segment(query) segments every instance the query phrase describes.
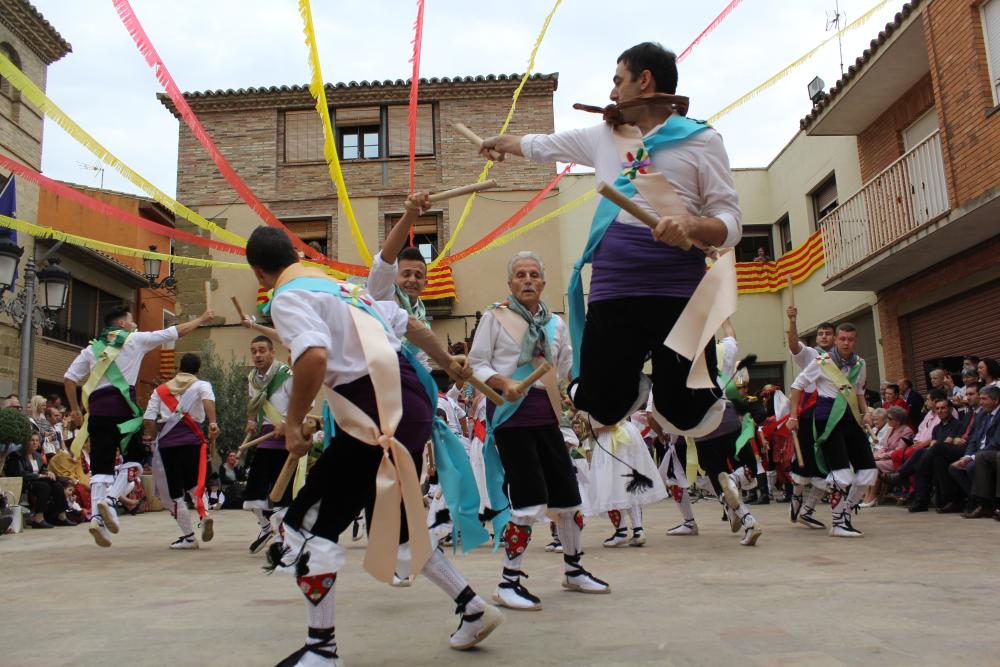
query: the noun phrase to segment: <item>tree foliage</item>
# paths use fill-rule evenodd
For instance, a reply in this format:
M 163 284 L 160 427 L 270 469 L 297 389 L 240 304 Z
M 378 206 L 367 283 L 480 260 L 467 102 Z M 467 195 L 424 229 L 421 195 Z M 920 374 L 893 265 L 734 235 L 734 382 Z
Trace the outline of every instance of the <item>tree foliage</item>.
M 247 378 L 250 369 L 232 353 L 227 361 L 222 359 L 215 353 L 214 343 L 207 341 L 201 347 L 200 353 L 202 362 L 199 378 L 212 384 L 216 400 L 217 422 L 221 432 L 216 444 L 219 455 L 224 458 L 227 452 L 236 450 L 243 440 L 247 418 L 246 411 L 248 401 Z

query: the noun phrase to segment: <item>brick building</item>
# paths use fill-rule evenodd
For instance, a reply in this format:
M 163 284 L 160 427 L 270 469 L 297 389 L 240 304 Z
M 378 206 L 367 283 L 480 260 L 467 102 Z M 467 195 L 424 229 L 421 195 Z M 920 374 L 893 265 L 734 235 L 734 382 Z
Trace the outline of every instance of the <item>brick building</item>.
M 322 128 L 306 85 L 187 93 L 185 97 L 224 156 L 270 210 L 304 241 L 315 242 L 333 259 L 357 264 L 361 262 L 323 158 Z M 351 203 L 369 251 L 374 254 L 401 213 L 408 188 L 407 108 L 409 81 L 396 80 L 327 85 L 326 90 Z M 502 122 L 520 75 L 422 79 L 417 132 L 416 188 L 437 191 L 474 182 L 484 165 L 472 146 L 451 125 L 461 121 L 483 136 L 495 133 Z M 248 308 L 255 302 L 257 284 L 249 272 L 178 266 L 179 309 L 188 315 L 202 311 L 206 297 L 202 285 L 208 280 L 217 323 L 183 339 L 181 349 L 197 347 L 209 336 L 224 357 L 231 352 L 245 358 L 249 339 L 228 302 L 234 296 Z M 230 188 L 191 133 L 182 126 L 179 141 L 177 198 L 201 215 L 246 238 L 261 221 Z M 513 244 L 502 249 L 481 253 L 453 265 L 458 300 L 431 303 L 432 326 L 442 339 L 462 340 L 471 334 L 477 312 L 506 295 L 506 260 L 515 249 Z M 479 196 L 453 251 L 470 246 L 514 213 L 555 175 L 555 166 L 511 159 L 491 171 L 501 186 Z M 510 132 L 552 132 L 556 74 L 530 76 L 521 94 Z M 451 234 L 465 204 L 465 197 L 439 203 L 416 227 L 417 243 L 429 257 L 436 257 Z M 517 247 L 537 250 L 554 269 L 567 263 L 556 223 L 520 237 Z M 559 269 L 549 271 L 547 295 L 554 310 L 564 312 L 565 281 Z M 531 218 L 556 208 L 565 194 L 556 190 L 531 213 Z M 208 257 L 207 249 L 179 244 L 179 254 Z M 232 261 L 233 256 L 211 251 L 211 256 Z M 178 220 L 178 227 L 198 232 L 189 224 Z M 176 113 L 169 100 L 161 96 L 162 103 Z
M 821 220 L 827 257 L 826 289 L 833 291 L 875 291 L 886 375 L 891 378 L 911 376 L 925 389 L 928 371 L 938 366 L 956 371 L 964 354 L 1000 357 L 1000 171 L 996 168 L 1000 147 L 1000 0 L 915 0 L 906 4 L 850 69 L 800 123 L 809 136 L 856 136 L 863 185 Z

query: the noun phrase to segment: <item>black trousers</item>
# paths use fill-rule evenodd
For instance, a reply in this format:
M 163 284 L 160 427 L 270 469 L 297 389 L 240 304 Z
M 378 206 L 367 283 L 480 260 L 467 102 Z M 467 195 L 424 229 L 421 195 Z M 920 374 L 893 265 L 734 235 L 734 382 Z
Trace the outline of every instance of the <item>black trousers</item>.
M 243 500 L 250 501 L 267 499 L 271 489 L 276 481 L 288 456 L 287 449 L 258 449 L 254 451 L 245 488 L 243 494 Z M 278 506 L 287 507 L 291 501 L 291 484 L 289 484 L 284 496 Z
M 638 398 L 638 379 L 647 358 L 651 357 L 654 404 L 658 412 L 679 429 L 688 429 L 697 425 L 717 399 L 717 392 L 710 389 L 688 389 L 685 383 L 692 363 L 662 344 L 686 305 L 688 299 L 656 296 L 639 296 L 591 303 L 588 308 L 580 355 L 580 375 L 574 399 L 576 407 L 588 412 L 601 423 L 613 424 L 628 416 L 627 412 Z M 715 346 L 712 342 L 705 349 L 710 378 L 717 376 Z
M 117 428 L 120 424 L 131 419 L 131 417 L 92 416 L 88 417 L 88 427 L 91 445 L 91 475 L 114 475 L 116 453 L 119 449 L 123 436 Z M 130 439 L 123 454 L 123 459 L 125 463 L 135 462 L 141 464 L 145 463 L 145 446 L 141 438 L 141 433 L 137 431 Z
M 919 505 L 928 505 L 932 489 L 937 486 L 937 501 L 938 507 L 943 507 L 948 501 L 944 496 L 944 492 L 941 485 L 941 478 L 949 476 L 947 469 L 950 464 L 961 458 L 964 452 L 964 446 L 941 443 L 937 443 L 926 449 L 916 468 L 915 477 L 915 502 Z M 916 456 L 918 452 L 911 456 L 911 460 Z
M 575 468 L 558 425 L 554 423 L 545 426 L 506 427 L 497 429 L 494 433 L 497 447 L 505 473 L 505 488 L 514 510 L 543 504 L 555 508 L 571 508 L 581 504 Z
M 198 475 L 201 456 L 201 444 L 195 445 L 191 444 L 160 448 L 160 454 L 166 475 L 169 493 L 172 499 L 183 498 L 185 492 L 195 488 L 198 483 Z
M 814 408 L 809 408 L 800 415 L 799 422 L 798 440 L 802 454 L 803 461 L 799 461 L 796 452 L 791 467 L 791 472 L 797 475 L 808 478 L 823 477 L 816 463 L 813 430 Z
M 821 448 L 827 467 L 829 471 L 853 468 L 856 471 L 876 468 L 874 457 L 868 439 L 851 414 L 845 412 L 830 434 L 826 441 L 822 443 Z M 827 420 L 816 420 L 816 428 L 817 434 L 822 434 L 826 427 Z
M 57 481 L 46 478 L 37 478 L 32 480 L 24 480 L 31 512 L 37 514 L 42 513 L 47 520 L 55 519 L 61 513 L 66 511 L 68 507 L 62 485 Z
M 704 440 L 696 441 L 699 465 L 706 473 L 717 495 L 721 498 L 722 488 L 718 480 L 719 473 L 729 473 L 743 466 L 747 466 L 752 475 L 756 475 L 756 461 L 751 443 L 747 442 L 737 455 L 735 446 L 741 431 L 737 430 L 730 433 Z M 682 454 L 678 451 L 682 465 L 686 466 L 686 451 Z
M 1000 475 L 998 475 L 998 469 L 1000 462 L 1000 451 L 994 450 L 984 450 L 976 454 L 973 479 L 972 494 L 976 498 L 995 503 L 997 498 L 1000 498 Z

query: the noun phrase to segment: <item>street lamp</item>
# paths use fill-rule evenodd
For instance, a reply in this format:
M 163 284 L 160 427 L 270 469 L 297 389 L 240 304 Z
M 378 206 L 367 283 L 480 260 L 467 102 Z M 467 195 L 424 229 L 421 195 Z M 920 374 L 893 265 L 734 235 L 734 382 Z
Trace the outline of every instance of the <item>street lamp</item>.
M 8 300 L 3 298 L 5 292 L 13 290 L 17 268 L 24 250 L 9 239 L 0 239 L 0 313 L 6 313 L 21 329 L 18 387 L 19 399 L 22 405 L 28 405 L 28 392 L 31 375 L 32 349 L 36 330 L 50 329 L 56 325 L 54 317 L 58 311 L 65 307 L 71 273 L 60 266 L 58 259 L 51 259 L 47 267 L 36 273 L 36 257 L 28 257 L 24 272 L 24 284 L 22 289 Z M 42 263 L 61 246 L 63 242 L 59 242 L 37 260 L 38 264 Z M 36 279 L 41 288 L 41 303 L 36 305 Z
M 153 289 L 166 288 L 172 290 L 176 287 L 176 280 L 172 275 L 168 275 L 161 283 L 157 281 L 161 270 L 162 260 L 154 258 L 143 258 L 144 272 L 144 276 L 148 282 L 148 287 Z M 157 246 L 151 244 L 148 249 L 152 252 L 157 252 Z

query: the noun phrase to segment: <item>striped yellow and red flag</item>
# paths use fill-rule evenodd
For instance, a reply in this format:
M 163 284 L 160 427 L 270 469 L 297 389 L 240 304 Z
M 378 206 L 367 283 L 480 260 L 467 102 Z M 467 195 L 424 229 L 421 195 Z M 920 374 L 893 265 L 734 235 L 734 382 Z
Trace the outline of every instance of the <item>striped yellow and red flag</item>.
M 164 382 L 173 378 L 175 374 L 175 349 L 160 349 L 160 361 L 159 374 Z
M 258 312 L 263 312 L 263 307 L 270 301 L 270 292 L 264 286 L 259 286 L 257 292 L 256 303 L 255 307 Z
M 803 281 L 824 264 L 825 260 L 821 233 L 818 231 L 813 234 L 800 246 L 785 254 L 776 261 L 770 262 L 741 262 L 736 264 L 738 293 L 747 293 L 777 292 L 787 286 L 787 277 L 791 275 L 793 283 L 797 284 Z
M 452 269 L 450 265 L 440 265 L 429 270 L 427 286 L 421 295 L 422 301 L 427 301 L 448 298 L 455 298 L 457 301 L 457 293 Z

